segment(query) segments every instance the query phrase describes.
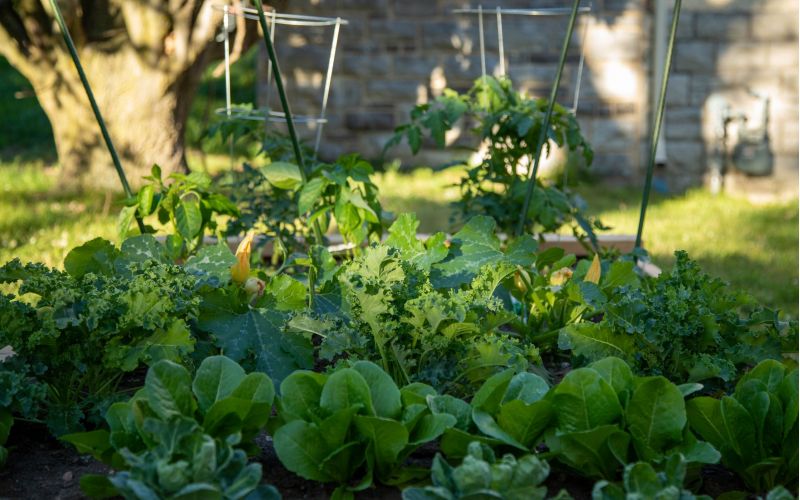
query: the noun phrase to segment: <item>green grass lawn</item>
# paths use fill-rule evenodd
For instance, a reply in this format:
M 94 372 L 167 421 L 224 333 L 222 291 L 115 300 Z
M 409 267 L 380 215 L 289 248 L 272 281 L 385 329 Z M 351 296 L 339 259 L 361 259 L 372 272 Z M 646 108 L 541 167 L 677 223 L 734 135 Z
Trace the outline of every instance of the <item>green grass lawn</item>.
M 645 227 L 645 244 L 656 264 L 666 269 L 672 265 L 674 250 L 685 249 L 710 273 L 723 278 L 737 288 L 747 290 L 763 303 L 779 308 L 796 317 L 798 312 L 798 201 L 755 205 L 743 199 L 721 196 L 715 197 L 700 189 L 678 197 L 654 196 Z M 97 192 L 75 193 L 65 192 L 55 185 L 55 172 L 41 163 L 0 163 L 0 264 L 17 256 L 26 261 L 39 261 L 59 267 L 69 249 L 97 236 L 114 239 L 116 219 L 121 197 Z M 462 174 L 454 168 L 436 173 L 424 168 L 408 175 L 392 171 L 376 175 L 385 207 L 394 212 L 414 211 L 422 221 L 420 231 L 430 232 L 449 228 L 450 203 L 458 196 L 458 190 L 452 186 Z M 617 233 L 635 233 L 640 193 L 634 189 L 614 189 L 595 184 L 581 190 L 593 212 Z M 226 163 L 224 159 L 212 157 L 211 162 Z

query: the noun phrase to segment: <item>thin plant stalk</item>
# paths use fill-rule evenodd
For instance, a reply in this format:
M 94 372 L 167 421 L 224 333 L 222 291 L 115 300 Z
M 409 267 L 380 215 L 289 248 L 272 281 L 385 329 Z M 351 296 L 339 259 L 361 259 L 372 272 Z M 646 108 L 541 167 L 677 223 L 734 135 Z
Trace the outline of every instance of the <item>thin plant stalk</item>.
M 533 160 L 533 166 L 529 174 L 528 183 L 522 211 L 520 217 L 517 229 L 517 235 L 521 235 L 524 231 L 527 214 L 533 194 L 542 151 L 547 138 L 547 134 L 561 79 L 567 56 L 569 45 L 573 34 L 580 2 L 580 0 L 574 0 L 573 5 L 568 23 L 567 32 L 563 42 L 559 64 L 551 91 L 548 104 L 537 143 Z
M 275 81 L 277 90 L 283 110 L 288 131 L 292 144 L 297 164 L 298 164 L 303 183 L 307 182 L 307 176 L 302 152 L 295 127 L 293 118 L 283 84 L 281 73 L 276 55 L 274 49 L 263 8 L 260 0 L 254 0 L 257 10 L 265 44 L 274 73 Z M 318 220 L 315 219 L 313 223 L 314 234 L 318 244 L 322 245 L 324 241 L 322 231 Z
M 635 244 L 635 248 L 639 249 L 642 245 L 643 228 L 650 194 L 656 158 L 657 146 L 663 120 L 663 116 L 665 108 L 666 94 L 668 84 L 669 74 L 676 37 L 681 5 L 681 0 L 676 0 L 674 6 L 670 36 L 663 68 L 662 79 L 657 109 L 654 118 L 653 130 L 650 139 L 650 155 L 646 173 L 646 177 L 642 196 L 642 200 Z
M 80 78 L 96 119 L 101 130 L 101 132 L 126 196 L 130 198 L 134 196 L 126 177 L 117 152 L 114 146 L 84 70 L 81 63 L 75 46 L 56 0 L 50 0 L 51 6 L 63 37 Z M 145 233 L 145 228 L 141 217 L 135 213 L 135 219 L 141 233 Z

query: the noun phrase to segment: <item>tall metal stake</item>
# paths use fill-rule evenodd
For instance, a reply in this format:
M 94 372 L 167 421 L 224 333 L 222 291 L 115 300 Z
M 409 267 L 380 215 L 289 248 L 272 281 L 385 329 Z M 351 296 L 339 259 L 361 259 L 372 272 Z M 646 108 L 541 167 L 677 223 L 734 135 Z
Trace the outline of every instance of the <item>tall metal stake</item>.
M 557 95 L 558 89 L 565 64 L 571 38 L 573 33 L 578 11 L 580 0 L 574 0 L 568 24 L 567 32 L 562 47 L 559 64 L 554 82 L 551 91 L 548 105 L 542 125 L 535 152 L 533 167 L 529 174 L 528 184 L 525 198 L 517 229 L 517 235 L 521 235 L 524 231 L 528 211 L 536 182 L 536 177 L 544 144 L 547 139 L 547 133 Z
M 276 86 L 284 113 L 288 131 L 292 142 L 294 153 L 300 172 L 304 184 L 307 180 L 303 157 L 291 112 L 283 84 L 281 74 L 268 27 L 267 25 L 263 7 L 260 0 L 253 0 L 258 11 L 259 21 L 263 34 L 266 47 L 274 73 Z M 324 241 L 319 221 L 315 219 L 313 225 L 316 240 L 318 244 L 322 245 Z
M 654 118 L 653 130 L 650 141 L 650 153 L 642 199 L 640 215 L 635 243 L 635 248 L 641 248 L 642 242 L 643 227 L 651 189 L 654 167 L 655 167 L 657 146 L 664 114 L 666 94 L 672 57 L 680 12 L 681 4 L 681 0 L 676 0 L 674 8 L 669 42 L 663 68 L 662 79 L 657 109 Z
M 110 136 L 81 63 L 76 49 L 56 0 L 50 0 L 51 6 L 65 42 L 67 46 L 82 83 L 99 126 L 103 137 L 110 154 L 124 191 L 127 197 L 134 197 L 133 193 L 129 185 L 118 155 Z M 135 219 L 141 233 L 145 233 L 145 229 L 142 219 L 137 213 Z

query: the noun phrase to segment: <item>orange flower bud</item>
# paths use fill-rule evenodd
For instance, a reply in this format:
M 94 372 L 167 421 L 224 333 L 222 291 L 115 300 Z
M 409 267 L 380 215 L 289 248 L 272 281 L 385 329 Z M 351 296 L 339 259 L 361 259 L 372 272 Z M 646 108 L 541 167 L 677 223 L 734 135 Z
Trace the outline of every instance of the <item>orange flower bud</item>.
M 237 248 L 236 255 L 237 263 L 231 267 L 231 277 L 234 282 L 239 283 L 244 283 L 249 276 L 250 270 L 250 263 L 251 247 L 254 234 L 251 230 L 239 244 Z

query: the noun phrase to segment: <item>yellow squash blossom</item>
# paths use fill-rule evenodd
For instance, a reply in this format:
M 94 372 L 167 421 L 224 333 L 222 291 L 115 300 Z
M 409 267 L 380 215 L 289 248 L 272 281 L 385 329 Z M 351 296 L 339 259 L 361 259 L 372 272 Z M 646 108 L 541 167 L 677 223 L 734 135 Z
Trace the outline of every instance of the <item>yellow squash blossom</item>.
M 236 251 L 236 255 L 237 263 L 231 267 L 231 276 L 233 281 L 237 283 L 243 283 L 248 279 L 250 272 L 250 264 L 251 248 L 254 234 L 251 230 L 239 244 Z

